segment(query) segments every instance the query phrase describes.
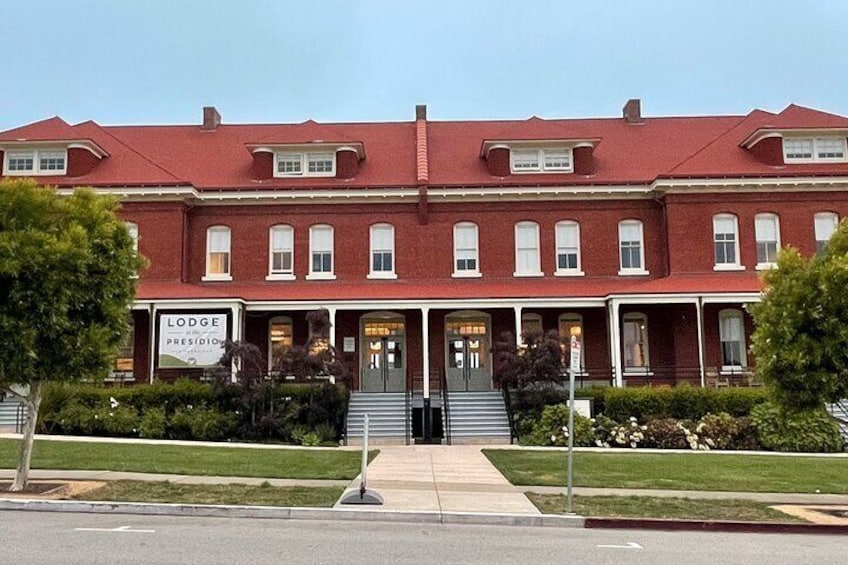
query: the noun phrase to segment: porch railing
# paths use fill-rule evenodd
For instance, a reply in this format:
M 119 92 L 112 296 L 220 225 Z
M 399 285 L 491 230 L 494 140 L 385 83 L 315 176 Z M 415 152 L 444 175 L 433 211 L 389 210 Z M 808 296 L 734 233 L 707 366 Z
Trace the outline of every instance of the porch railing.
M 510 433 L 510 444 L 513 444 L 515 439 L 517 439 L 517 435 L 515 427 L 513 409 L 509 389 L 509 383 L 502 383 L 501 389 L 507 414 Z
M 440 394 L 442 399 L 442 414 L 443 434 L 447 445 L 451 445 L 451 435 L 449 397 L 445 370 L 441 367 L 439 370 Z
M 412 429 L 411 425 L 412 413 L 413 388 L 414 384 L 414 379 L 411 371 L 407 368 L 405 392 L 405 439 L 406 445 L 410 445 L 412 442 Z

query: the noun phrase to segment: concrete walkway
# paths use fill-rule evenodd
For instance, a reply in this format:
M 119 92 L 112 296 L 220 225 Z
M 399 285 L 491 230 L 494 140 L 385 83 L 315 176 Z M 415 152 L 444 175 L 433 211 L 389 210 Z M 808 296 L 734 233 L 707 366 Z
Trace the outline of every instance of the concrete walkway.
M 444 512 L 477 512 L 522 515 L 540 515 L 539 511 L 523 493 L 523 489 L 511 485 L 481 452 L 481 446 L 414 445 L 410 446 L 379 446 L 380 453 L 369 465 L 367 471 L 368 489 L 376 491 L 384 498 L 384 505 L 362 507 L 370 510 Z M 358 490 L 361 482 L 358 478 L 350 484 L 350 490 Z M 358 508 L 350 505 L 341 505 L 337 503 L 336 508 Z

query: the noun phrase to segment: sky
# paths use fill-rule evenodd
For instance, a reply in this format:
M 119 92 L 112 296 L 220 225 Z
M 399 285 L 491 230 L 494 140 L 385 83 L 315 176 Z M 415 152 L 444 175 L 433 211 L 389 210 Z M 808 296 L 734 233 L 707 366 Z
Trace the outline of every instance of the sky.
M 215 105 L 226 123 L 265 122 L 346 122 L 412 120 L 415 104 L 427 104 L 430 119 L 505 119 L 618 116 L 627 98 L 641 98 L 645 116 L 744 114 L 755 108 L 778 111 L 791 102 L 848 116 L 848 2 L 841 0 L 806 2 L 778 0 L 505 1 L 501 0 L 325 0 L 321 1 L 123 0 L 0 0 L 0 47 L 5 59 L 0 80 L 0 131 L 58 114 L 71 124 L 91 119 L 103 125 L 200 123 L 203 105 Z

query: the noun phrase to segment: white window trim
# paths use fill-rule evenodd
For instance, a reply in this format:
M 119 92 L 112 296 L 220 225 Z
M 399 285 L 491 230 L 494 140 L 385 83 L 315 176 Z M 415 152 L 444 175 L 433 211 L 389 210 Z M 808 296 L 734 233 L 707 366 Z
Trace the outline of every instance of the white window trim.
M 309 227 L 309 272 L 305 278 L 307 280 L 334 280 L 337 278 L 335 274 L 336 261 L 335 260 L 334 230 L 333 226 L 326 224 L 317 224 Z M 313 272 L 313 265 L 314 239 L 314 229 L 329 229 L 330 235 L 331 272 Z
M 807 135 L 803 136 L 794 136 L 784 137 L 784 141 L 798 139 L 811 140 L 812 150 L 812 158 L 788 158 L 785 143 L 783 145 L 783 153 L 784 163 L 790 164 L 801 163 L 810 163 L 821 162 L 825 163 L 848 162 L 848 145 L 845 137 L 835 136 L 824 136 Z M 833 157 L 831 158 L 818 156 L 818 141 L 823 139 L 832 140 L 839 140 L 842 146 L 843 157 Z
M 396 267 L 395 234 L 395 230 L 394 225 L 387 223 L 379 223 L 369 226 L 369 273 L 366 277 L 367 279 L 386 280 L 393 280 L 397 279 Z M 392 255 L 392 271 L 373 271 L 375 247 L 374 249 L 374 228 L 389 228 L 391 231 L 391 245 L 389 250 Z
M 293 226 L 286 224 L 277 224 L 269 227 L 269 259 L 268 274 L 265 278 L 266 281 L 291 281 L 297 278 L 294 272 L 295 260 L 294 247 L 294 230 Z M 291 232 L 292 242 L 292 246 L 291 250 L 292 256 L 292 267 L 290 272 L 282 271 L 274 271 L 273 266 L 273 256 L 274 252 L 273 245 L 273 237 L 275 229 L 287 229 Z
M 523 147 L 510 147 L 510 170 L 512 174 L 518 174 L 559 173 L 570 173 L 574 171 L 573 148 L 569 147 L 547 147 L 543 148 Z M 526 168 L 516 169 L 514 165 L 514 151 L 526 152 L 537 151 L 538 166 L 530 169 Z M 545 167 L 545 151 L 567 152 L 569 163 L 569 167 Z
M 650 349 L 648 327 L 648 319 L 647 315 L 639 312 L 631 312 L 623 315 L 622 320 L 621 340 L 622 356 L 622 372 L 629 375 L 651 376 L 653 373 L 650 369 Z M 625 322 L 640 321 L 645 325 L 645 334 L 644 349 L 645 367 L 628 367 L 624 366 L 624 346 L 623 327 Z
M 780 220 L 777 214 L 768 212 L 770 213 L 762 213 L 756 214 L 754 219 L 755 235 L 755 245 L 758 246 L 761 240 L 757 238 L 756 227 L 758 217 L 759 218 L 769 217 L 774 219 L 776 238 L 776 247 L 778 254 L 781 248 L 781 239 Z M 761 271 L 762 270 L 769 270 L 775 268 L 777 264 L 776 262 L 759 262 L 759 260 L 755 266 L 755 270 Z
M 618 274 L 620 276 L 645 276 L 651 274 L 645 267 L 645 249 L 644 226 L 643 222 L 639 220 L 632 220 L 623 220 L 618 223 L 618 255 L 620 267 Z M 639 229 L 640 245 L 640 268 L 625 268 L 621 266 L 621 227 L 626 224 L 637 225 Z
M 734 245 L 735 263 L 719 263 L 715 262 L 713 269 L 715 271 L 742 271 L 746 270 L 745 266 L 741 264 L 739 235 L 738 218 L 735 214 L 725 213 L 719 213 L 712 216 L 713 228 L 713 253 L 715 261 L 715 252 L 716 236 L 715 223 L 716 219 L 732 219 L 734 227 Z
M 581 335 L 580 339 L 581 343 L 580 360 L 580 367 L 575 372 L 575 376 L 584 376 L 588 374 L 586 370 L 585 351 L 586 353 L 585 342 L 585 330 L 583 317 L 581 314 L 565 313 L 558 316 L 558 321 L 557 330 L 560 331 L 563 321 L 575 321 L 579 323 L 581 330 Z M 559 335 L 561 339 L 570 340 L 570 336 Z
M 513 276 L 517 278 L 522 278 L 543 277 L 544 273 L 541 269 L 541 251 L 540 228 L 538 222 L 528 221 L 520 221 L 515 224 L 514 229 L 514 239 L 515 269 Z M 539 270 L 531 272 L 518 272 L 519 254 L 519 240 L 518 233 L 520 227 L 533 227 L 535 230 L 535 234 L 536 248 L 535 246 L 536 261 L 539 266 Z
M 290 178 L 313 177 L 335 177 L 337 167 L 336 156 L 336 152 L 332 150 L 326 151 L 279 151 L 274 153 L 274 159 L 273 172 L 275 178 Z M 312 173 L 308 171 L 308 165 L 310 156 L 316 155 L 331 155 L 332 166 L 330 171 Z M 282 157 L 291 157 L 299 155 L 301 168 L 300 172 L 292 173 L 279 172 L 279 162 Z
M 582 248 L 580 224 L 576 221 L 570 220 L 564 220 L 556 223 L 555 228 L 555 267 L 554 276 L 559 277 L 576 277 L 586 275 L 582 269 Z M 574 226 L 576 230 L 577 239 L 577 265 L 576 269 L 560 269 L 558 260 L 560 244 L 559 226 Z
M 4 153 L 3 176 L 23 176 L 27 177 L 36 176 L 63 176 L 67 175 L 68 159 L 67 148 L 40 148 L 42 149 L 22 150 L 6 150 Z M 64 157 L 64 168 L 60 170 L 42 170 L 40 167 L 40 153 L 61 153 Z M 19 155 L 21 154 L 32 154 L 33 158 L 33 169 L 26 171 L 11 171 L 9 168 L 9 160 L 12 155 Z
M 203 281 L 232 281 L 232 229 L 226 226 L 216 225 L 207 228 L 206 239 L 206 270 L 205 275 L 200 279 Z M 210 273 L 209 271 L 211 264 L 210 258 L 211 250 L 211 234 L 216 231 L 225 231 L 229 234 L 228 259 L 228 273 Z
M 724 309 L 719 311 L 719 353 L 723 358 L 723 353 L 721 350 L 722 337 L 721 333 L 722 323 L 724 319 L 731 317 L 739 318 L 741 323 L 741 332 L 740 357 L 741 365 L 723 365 L 724 358 L 721 359 L 722 363 L 720 374 L 739 374 L 742 372 L 747 372 L 747 346 L 745 333 L 744 312 L 734 309 Z
M 471 222 L 456 222 L 453 227 L 453 269 L 452 278 L 481 278 L 482 274 L 480 267 L 479 226 L 475 223 Z M 457 228 L 468 227 L 474 226 L 475 236 L 475 262 L 476 268 L 473 270 L 457 270 L 457 264 L 458 258 L 457 253 L 458 249 L 457 244 Z
M 830 240 L 838 228 L 840 223 L 839 216 L 837 213 L 829 211 L 822 211 L 814 214 L 813 228 L 814 242 L 818 252 L 818 245 L 821 241 L 825 246 Z M 830 235 L 827 239 L 823 240 L 818 239 L 818 234 L 816 230 L 816 223 L 818 219 L 826 219 L 832 222 L 833 228 Z

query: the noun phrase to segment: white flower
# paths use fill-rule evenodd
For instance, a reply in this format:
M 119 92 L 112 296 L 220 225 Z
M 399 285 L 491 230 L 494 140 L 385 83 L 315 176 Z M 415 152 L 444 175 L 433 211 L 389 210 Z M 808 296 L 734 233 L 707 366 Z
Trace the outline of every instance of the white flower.
M 119 405 L 119 403 L 114 397 L 110 396 L 109 401 L 111 408 L 114 409 L 118 407 Z
M 555 442 L 556 440 L 556 435 L 552 434 L 551 437 L 551 442 Z
M 629 419 L 630 422 L 637 422 L 637 418 L 632 416 Z

